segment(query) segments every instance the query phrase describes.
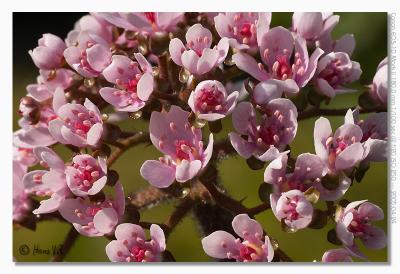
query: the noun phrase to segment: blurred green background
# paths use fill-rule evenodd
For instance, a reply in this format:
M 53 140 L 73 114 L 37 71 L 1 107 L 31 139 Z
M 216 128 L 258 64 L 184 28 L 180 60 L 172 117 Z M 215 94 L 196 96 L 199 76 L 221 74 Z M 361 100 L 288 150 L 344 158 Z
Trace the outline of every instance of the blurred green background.
M 337 38 L 346 33 L 354 33 L 357 43 L 352 59 L 360 62 L 363 73 L 358 86 L 360 93 L 338 96 L 333 99 L 329 107 L 334 108 L 352 107 L 357 104 L 357 97 L 372 80 L 378 63 L 387 55 L 387 13 L 339 13 L 342 18 L 332 34 Z M 62 29 L 59 33 L 65 34 L 68 29 L 72 29 L 74 20 L 79 19 L 80 14 L 63 14 L 63 18 L 69 18 L 69 20 L 52 20 L 50 16 L 62 18 L 55 14 L 47 14 L 44 19 L 38 14 L 14 14 L 14 77 L 13 82 L 14 130 L 18 129 L 17 123 L 18 117 L 17 112 L 20 97 L 26 93 L 25 88 L 27 84 L 35 82 L 37 73 L 26 50 L 34 48 L 42 33 L 53 31 L 55 25 L 61 24 Z M 310 262 L 314 260 L 320 260 L 325 250 L 337 247 L 326 241 L 326 232 L 335 226 L 331 221 L 323 230 L 306 229 L 290 234 L 281 231 L 280 224 L 270 211 L 258 214 L 257 219 L 268 233 L 279 242 L 279 246 L 292 258 L 296 261 Z M 245 160 L 239 157 L 231 157 L 221 163 L 219 168 L 222 182 L 231 196 L 237 199 L 245 198 L 244 204 L 250 207 L 260 203 L 257 192 L 263 177 L 264 169 L 255 172 L 247 166 Z M 41 248 L 49 248 L 62 242 L 70 227 L 67 223 L 54 221 L 39 223 L 35 232 L 24 228 L 14 230 L 13 240 L 14 244 L 13 251 L 14 256 L 18 262 L 37 261 L 48 261 L 51 255 L 21 255 L 18 250 L 21 245 L 26 244 L 32 249 L 35 243 Z M 199 231 L 192 215 L 188 215 L 176 228 L 169 237 L 167 247 L 178 262 L 194 262 L 209 261 L 210 259 L 202 250 Z M 372 163 L 370 169 L 361 183 L 355 183 L 343 198 L 350 200 L 368 199 L 382 208 L 387 216 L 387 163 Z M 126 152 L 113 167 L 118 171 L 127 195 L 149 185 L 139 174 L 139 168 L 146 159 L 154 159 L 161 155 L 153 146 L 138 146 Z M 108 261 L 104 249 L 109 240 L 102 238 L 89 238 L 80 236 L 64 260 L 71 262 L 91 262 Z M 294 156 L 307 151 L 314 153 L 313 140 L 313 128 L 316 118 L 300 121 L 296 138 L 291 146 Z M 172 211 L 175 205 L 171 202 L 163 204 L 142 212 L 142 221 L 155 222 L 163 222 Z M 291 26 L 291 13 L 273 13 L 271 27 L 281 25 L 287 27 Z M 362 249 L 371 261 L 382 262 L 387 261 L 387 249 L 374 251 Z M 124 129 L 133 131 L 145 128 L 145 124 L 137 120 L 130 120 L 122 124 Z M 230 119 L 225 119 L 223 132 L 215 136 L 217 140 L 225 138 L 227 133 L 232 130 Z M 48 22 L 35 29 L 25 24 L 28 17 Z M 328 117 L 334 129 L 343 123 L 343 117 Z M 387 219 L 377 224 L 387 230 Z M 69 158 L 68 151 L 61 149 L 62 157 Z

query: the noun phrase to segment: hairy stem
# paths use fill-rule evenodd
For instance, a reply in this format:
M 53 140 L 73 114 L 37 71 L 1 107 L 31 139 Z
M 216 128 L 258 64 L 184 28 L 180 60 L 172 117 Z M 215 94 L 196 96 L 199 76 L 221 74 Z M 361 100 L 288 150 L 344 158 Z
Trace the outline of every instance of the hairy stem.
M 107 166 L 110 167 L 114 164 L 117 159 L 128 149 L 134 146 L 142 143 L 146 143 L 150 142 L 150 138 L 148 133 L 139 132 L 139 133 L 127 138 L 120 142 L 118 142 L 118 146 L 116 149 L 110 156 L 107 160 Z

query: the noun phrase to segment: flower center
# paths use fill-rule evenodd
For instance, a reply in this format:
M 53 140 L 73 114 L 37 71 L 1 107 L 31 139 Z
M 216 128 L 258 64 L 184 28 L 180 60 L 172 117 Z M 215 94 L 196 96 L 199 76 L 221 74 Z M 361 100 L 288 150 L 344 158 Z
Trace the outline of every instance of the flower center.
M 276 60 L 273 66 L 273 72 L 274 78 L 282 80 L 285 80 L 291 77 L 292 75 L 292 69 L 289 63 L 289 59 L 287 55 L 280 55 L 276 57 Z
M 283 125 L 284 117 L 280 111 L 276 110 L 273 115 L 269 116 L 265 116 L 258 130 L 259 137 L 257 140 L 257 144 L 268 147 L 271 145 L 276 145 L 280 144 L 285 133 L 285 131 L 290 132 L 291 128 L 287 128 Z
M 95 115 L 94 111 L 80 112 L 77 110 L 72 110 L 72 114 L 75 116 L 74 119 L 68 119 L 70 118 L 65 119 L 65 122 L 73 132 L 83 137 L 86 137 L 86 135 L 90 129 L 94 124 L 98 122 L 98 120 Z
M 246 37 L 250 38 L 252 35 L 253 34 L 252 29 L 252 24 L 248 22 L 244 22 L 242 26 L 239 33 L 243 36 Z
M 84 165 L 78 165 L 80 164 L 76 163 L 72 166 L 78 171 L 77 173 L 74 177 L 77 183 L 79 189 L 83 191 L 87 191 L 92 187 L 94 182 L 95 182 L 103 175 L 103 171 L 101 170 L 99 166 L 92 166 L 86 163 L 82 164 Z
M 223 93 L 214 86 L 211 87 L 202 89 L 196 99 L 196 107 L 203 113 L 208 113 L 219 112 L 223 110 L 222 104 L 224 100 L 224 96 Z
M 156 13 L 154 12 L 144 12 L 146 18 L 151 24 L 155 24 L 156 22 Z
M 249 246 L 243 245 L 240 249 L 240 257 L 243 259 L 248 261 L 252 261 L 252 257 L 251 256 L 252 254 L 256 254 L 256 250 Z
M 186 160 L 190 160 L 194 158 L 198 158 L 198 153 L 195 147 L 192 146 L 188 141 L 184 140 L 177 140 L 175 143 L 175 153 L 178 160 L 179 161 Z
M 286 216 L 286 219 L 291 222 L 292 221 L 297 220 L 299 217 L 300 216 L 296 209 L 297 207 L 298 197 L 293 197 L 295 198 L 289 199 L 287 200 L 286 209 L 284 212 Z
M 145 258 L 145 254 L 146 250 L 143 248 L 139 246 L 133 246 L 130 251 L 131 255 L 132 258 L 137 262 L 142 262 Z

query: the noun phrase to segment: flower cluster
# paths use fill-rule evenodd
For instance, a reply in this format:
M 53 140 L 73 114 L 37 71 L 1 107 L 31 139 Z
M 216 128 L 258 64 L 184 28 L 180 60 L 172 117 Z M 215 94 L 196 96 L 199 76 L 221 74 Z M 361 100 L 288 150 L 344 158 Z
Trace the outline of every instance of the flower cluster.
M 108 13 L 98 12 L 82 17 L 64 40 L 52 34 L 44 34 L 30 54 L 39 74 L 35 83 L 28 85 L 19 105 L 19 129 L 13 134 L 13 219 L 15 224 L 26 225 L 35 213 L 37 222 L 45 215 L 67 221 L 81 236 L 111 238 L 104 250 L 111 262 L 153 262 L 174 260 L 166 245 L 170 233 L 188 211 L 192 210 L 202 229 L 201 243 L 205 253 L 214 259 L 243 262 L 289 261 L 277 242 L 255 218 L 256 214 L 270 209 L 284 231 L 292 233 L 302 229 L 316 229 L 333 226 L 328 235 L 328 241 L 343 247 L 326 251 L 321 262 L 351 261 L 355 258 L 368 259 L 358 248 L 361 242 L 368 249 L 383 249 L 387 241 L 385 231 L 372 223 L 384 219 L 384 212 L 379 206 L 361 197 L 359 201 L 346 201 L 345 195 L 356 181 L 360 182 L 372 163 L 386 161 L 388 144 L 387 123 L 388 62 L 387 57 L 379 64 L 375 75 L 364 91 L 359 106 L 336 110 L 322 105 L 345 93 L 361 91 L 355 84 L 362 74 L 360 64 L 351 58 L 356 45 L 353 35 L 347 34 L 336 41 L 331 34 L 340 17 L 331 13 L 293 13 L 291 27 L 271 26 L 272 13 L 239 12 L 213 13 L 148 12 Z M 260 187 L 261 205 L 250 208 L 227 194 L 219 178 L 217 163 L 233 154 L 238 154 L 251 169 L 264 169 L 264 181 Z M 143 143 L 154 147 L 161 157 L 144 161 L 138 172 L 152 187 L 125 197 L 123 185 L 136 183 L 119 177 L 118 171 L 110 167 L 130 147 Z M 138 211 L 167 199 L 182 200 L 165 223 L 144 222 Z M 298 134 L 300 120 L 316 117 L 313 134 L 307 137 L 314 146 L 314 151 L 295 155 L 290 147 Z M 147 130 L 132 133 L 124 129 L 124 124 L 135 123 L 139 118 L 146 123 Z M 332 114 L 344 118 L 343 123 L 334 131 L 327 116 Z M 219 209 L 212 214 L 201 211 L 206 204 Z M 149 240 L 144 229 L 151 231 Z M 217 215 L 227 211 L 229 216 Z

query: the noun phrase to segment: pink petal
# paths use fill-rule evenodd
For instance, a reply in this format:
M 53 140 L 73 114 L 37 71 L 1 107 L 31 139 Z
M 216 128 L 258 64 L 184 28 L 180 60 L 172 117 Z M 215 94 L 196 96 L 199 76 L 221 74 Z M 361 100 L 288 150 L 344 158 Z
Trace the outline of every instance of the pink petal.
M 127 247 L 123 243 L 119 241 L 114 240 L 107 244 L 107 245 L 105 250 L 108 257 L 111 262 L 126 262 L 126 260 L 125 258 L 130 256 L 130 252 Z
M 106 234 L 111 232 L 117 224 L 118 222 L 118 216 L 116 211 L 112 208 L 105 208 L 97 212 L 93 219 L 94 227 L 100 232 Z
M 176 166 L 176 180 L 179 182 L 185 182 L 195 177 L 199 172 L 202 167 L 202 162 L 199 160 L 191 161 L 183 160 L 180 164 Z
M 293 36 L 292 36 L 291 32 L 283 27 L 279 26 L 271 29 L 265 34 L 263 38 L 260 42 L 260 52 L 263 62 L 270 68 L 272 68 L 274 63 L 279 55 L 284 55 L 284 50 L 287 50 L 290 55 L 293 52 L 294 42 Z M 267 48 L 269 52 L 267 58 L 265 58 L 264 53 Z
M 230 132 L 229 135 L 230 141 L 232 145 L 237 152 L 240 156 L 246 159 L 250 158 L 254 152 L 256 148 L 254 144 L 252 143 L 250 143 L 243 139 L 241 136 L 234 132 Z
M 181 66 L 183 65 L 181 60 L 182 54 L 186 49 L 184 45 L 181 40 L 177 38 L 173 38 L 170 42 L 169 46 L 169 50 L 171 57 L 175 64 Z
M 203 50 L 203 54 L 202 55 L 199 59 L 197 65 L 197 74 L 200 75 L 204 74 L 210 71 L 216 64 L 219 56 L 217 51 L 213 49 L 207 48 Z
M 256 79 L 260 81 L 264 81 L 270 78 L 268 74 L 264 71 L 260 69 L 256 60 L 251 56 L 245 53 L 240 52 L 233 54 L 232 59 L 238 68 L 246 72 Z
M 232 222 L 232 226 L 236 234 L 242 238 L 249 241 L 253 243 L 257 243 L 260 238 L 263 234 L 263 230 L 261 226 L 256 220 L 252 219 L 246 214 L 240 214 L 236 216 L 235 217 Z
M 208 236 L 202 239 L 202 245 L 205 252 L 208 255 L 215 258 L 222 259 L 227 258 L 227 253 L 231 253 L 234 256 L 238 256 L 239 252 L 238 248 L 235 242 L 235 238 L 230 233 L 223 231 L 216 231 Z
M 171 166 L 165 164 L 159 161 L 152 160 L 145 161 L 140 169 L 140 173 L 142 177 L 152 185 L 159 188 L 164 188 L 170 186 L 175 180 L 175 168 Z
M 156 224 L 152 224 L 150 228 L 150 233 L 152 241 L 153 239 L 158 245 L 160 253 L 166 249 L 165 236 L 163 230 L 157 225 Z
M 137 239 L 145 239 L 146 237 L 145 233 L 142 227 L 138 225 L 129 223 L 125 223 L 118 225 L 115 231 L 115 236 L 118 241 L 122 241 L 127 240 L 128 242 L 128 246 L 130 246 L 137 242 Z
M 183 52 L 181 60 L 182 62 L 182 64 L 190 73 L 198 75 L 196 74 L 198 74 L 197 70 L 199 59 L 198 55 L 192 50 L 188 50 L 184 52 Z
M 375 226 L 370 226 L 366 229 L 365 233 L 368 235 L 361 238 L 362 241 L 365 246 L 370 249 L 381 249 L 387 246 L 387 238 L 385 233 L 383 229 Z
M 362 158 L 364 154 L 364 149 L 361 143 L 355 143 L 349 146 L 337 156 L 335 163 L 335 168 L 338 170 L 344 170 L 355 166 Z
M 358 213 L 361 214 L 359 215 L 365 218 L 368 218 L 369 221 L 379 221 L 384 219 L 384 214 L 382 209 L 378 206 L 369 202 L 364 202 L 366 203 L 361 204 L 358 209 Z
M 102 136 L 103 130 L 103 125 L 100 123 L 95 123 L 90 129 L 87 134 L 87 143 L 92 146 L 97 146 L 97 145 L 99 141 Z
M 153 91 L 154 86 L 154 82 L 153 77 L 151 73 L 146 73 L 144 74 L 143 74 L 138 83 L 137 88 L 137 94 L 140 100 L 145 101 L 147 101 Z
M 87 54 L 87 60 L 90 66 L 95 70 L 99 72 L 103 71 L 106 67 L 110 64 L 112 55 L 110 49 L 100 44 L 96 44 L 86 50 Z
M 332 129 L 329 120 L 323 117 L 321 117 L 315 122 L 314 131 L 314 144 L 316 153 L 321 159 L 326 160 L 328 156 L 328 154 L 327 150 L 325 146 L 326 141 L 332 134 Z
M 238 133 L 243 134 L 249 134 L 249 129 L 251 128 L 251 124 L 255 124 L 255 118 L 256 116 L 255 111 L 251 103 L 249 102 L 240 102 L 236 107 L 232 114 L 232 122 L 235 129 Z

